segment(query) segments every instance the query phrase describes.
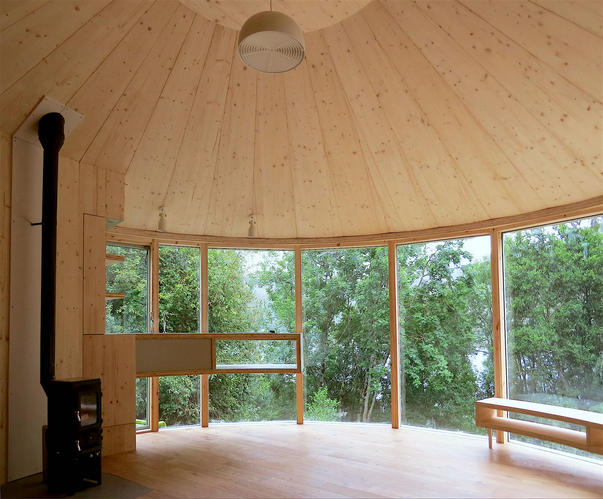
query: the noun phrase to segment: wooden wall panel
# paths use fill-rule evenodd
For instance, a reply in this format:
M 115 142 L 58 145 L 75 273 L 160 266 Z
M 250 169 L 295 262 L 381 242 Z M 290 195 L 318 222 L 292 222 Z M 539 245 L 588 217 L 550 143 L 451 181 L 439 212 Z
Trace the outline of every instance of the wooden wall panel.
M 8 384 L 9 350 L 10 277 L 10 248 L 11 206 L 11 175 L 12 153 L 10 138 L 0 134 L 0 485 L 7 481 L 7 466 L 8 456 L 7 452 L 8 432 Z
M 84 335 L 83 344 L 83 376 L 88 377 L 100 377 L 102 382 L 103 400 L 103 425 L 106 427 L 135 423 L 135 381 L 136 377 L 135 358 L 135 335 L 123 335 Z
M 135 423 L 128 424 L 124 424 L 107 427 L 103 427 L 103 442 L 102 455 L 107 456 L 136 450 L 136 434 Z
M 103 335 L 105 331 L 105 225 L 105 217 L 83 214 L 83 221 L 83 305 L 83 334 L 98 334 Z
M 125 192 L 124 175 L 120 173 L 109 170 L 105 170 L 105 187 L 104 191 L 105 197 L 105 218 L 112 223 L 116 223 L 124 219 Z
M 114 48 L 137 21 L 149 4 L 146 0 L 112 2 L 99 13 L 23 76 L 0 96 L 0 129 L 7 134 L 12 134 L 44 95 L 49 95 L 62 102 L 67 102 L 98 65 Z M 51 2 L 56 6 L 62 2 Z
M 60 378 L 81 377 L 82 339 L 82 277 L 83 255 L 82 249 L 83 219 L 80 213 L 79 163 L 61 156 L 59 170 L 57 229 L 56 323 L 57 327 L 56 346 L 56 376 Z

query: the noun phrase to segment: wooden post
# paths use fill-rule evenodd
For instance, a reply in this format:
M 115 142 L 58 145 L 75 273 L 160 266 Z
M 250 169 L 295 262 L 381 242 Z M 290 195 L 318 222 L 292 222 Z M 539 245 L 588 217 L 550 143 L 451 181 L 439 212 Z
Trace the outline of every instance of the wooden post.
M 150 404 L 151 408 L 150 409 L 150 427 L 151 431 L 156 432 L 158 431 L 159 417 L 159 377 L 151 377 L 151 387 L 149 396 L 151 397 Z
M 502 242 L 502 232 L 498 230 L 493 230 L 491 236 L 491 267 L 492 289 L 493 344 L 495 387 L 495 396 L 501 398 L 507 398 L 506 342 L 504 303 L 503 249 Z M 506 432 L 496 431 L 496 443 L 505 443 L 508 439 Z M 507 416 L 506 412 L 502 411 L 498 411 L 498 416 L 503 417 Z
M 296 332 L 300 334 L 299 347 L 299 356 L 302 372 L 296 373 L 296 408 L 297 424 L 303 424 L 304 399 L 303 392 L 303 337 L 302 333 L 303 329 L 302 302 L 302 262 L 301 247 L 295 247 L 295 294 L 296 316 Z
M 209 326 L 208 307 L 208 245 L 203 243 L 200 247 L 200 263 L 201 281 L 200 300 L 201 306 L 200 329 L 201 333 L 208 333 Z M 202 427 L 208 427 L 209 421 L 209 375 L 205 374 L 201 376 L 201 423 Z M 215 359 L 212 361 L 215 363 Z
M 159 246 L 157 240 L 152 240 L 150 247 L 150 257 L 151 265 L 150 274 L 151 296 L 151 332 L 156 335 L 159 331 Z M 151 421 L 151 431 L 157 432 L 159 420 L 159 378 L 155 376 L 151 378 L 151 386 L 150 397 L 151 413 L 150 417 Z
M 388 249 L 389 296 L 390 328 L 390 351 L 391 383 L 391 400 L 392 422 L 392 428 L 398 429 L 400 425 L 400 391 L 399 393 L 400 381 L 399 352 L 399 329 L 398 298 L 397 259 L 397 248 L 395 242 L 388 242 Z

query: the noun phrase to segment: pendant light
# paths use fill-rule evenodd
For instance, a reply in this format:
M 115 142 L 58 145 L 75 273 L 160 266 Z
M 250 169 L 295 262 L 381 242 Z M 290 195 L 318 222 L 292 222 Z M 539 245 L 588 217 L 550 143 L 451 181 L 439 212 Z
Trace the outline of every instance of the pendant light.
M 238 41 L 239 55 L 244 64 L 259 71 L 269 73 L 279 73 L 291 70 L 298 66 L 304 58 L 305 46 L 302 32 L 298 25 L 288 16 L 280 12 L 272 11 L 272 0 L 270 0 L 270 10 L 258 13 L 249 18 L 243 25 L 240 31 Z

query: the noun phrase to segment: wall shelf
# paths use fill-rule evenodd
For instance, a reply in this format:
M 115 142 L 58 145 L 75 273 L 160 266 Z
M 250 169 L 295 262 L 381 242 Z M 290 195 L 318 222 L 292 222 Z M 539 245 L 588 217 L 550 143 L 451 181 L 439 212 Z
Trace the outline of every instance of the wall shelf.
M 125 293 L 121 292 L 107 292 L 106 291 L 105 296 L 106 301 L 110 300 L 119 299 L 124 299 L 125 297 Z
M 118 263 L 123 263 L 125 259 L 126 258 L 122 255 L 110 254 L 108 252 L 105 256 L 105 265 L 107 266 L 112 265 Z

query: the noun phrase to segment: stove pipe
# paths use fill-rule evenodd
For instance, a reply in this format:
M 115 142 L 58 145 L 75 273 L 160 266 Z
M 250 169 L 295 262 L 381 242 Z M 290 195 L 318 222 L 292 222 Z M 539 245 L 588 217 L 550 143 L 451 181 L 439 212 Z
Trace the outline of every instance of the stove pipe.
M 58 170 L 59 152 L 64 142 L 64 117 L 58 113 L 48 113 L 41 118 L 38 125 L 38 136 L 43 149 L 43 190 L 42 213 L 42 244 L 41 267 L 41 324 L 40 383 L 48 395 L 50 383 L 55 379 L 55 343 L 56 291 L 56 251 Z

